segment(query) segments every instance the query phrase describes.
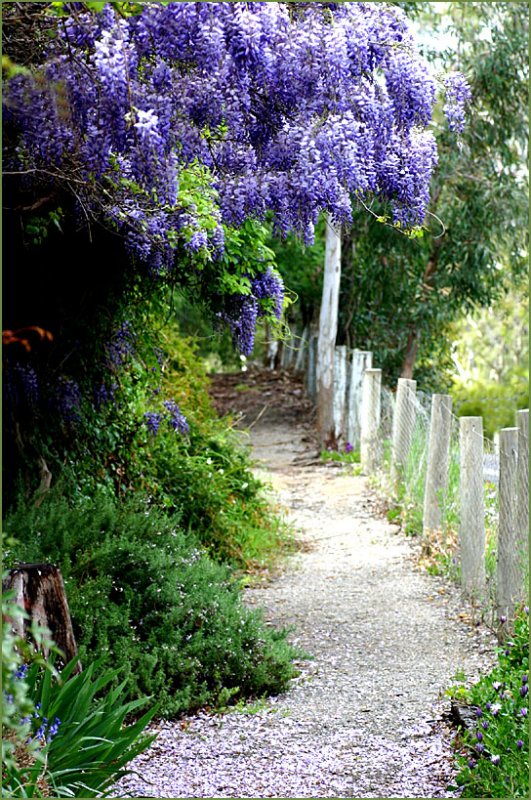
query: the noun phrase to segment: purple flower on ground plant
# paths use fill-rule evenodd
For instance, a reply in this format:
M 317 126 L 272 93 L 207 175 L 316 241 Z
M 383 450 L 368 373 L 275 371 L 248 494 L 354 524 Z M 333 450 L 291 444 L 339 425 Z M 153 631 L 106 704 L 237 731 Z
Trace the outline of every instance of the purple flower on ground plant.
M 468 765 L 470 769 L 472 769 L 476 767 L 477 762 L 473 759 L 469 759 L 468 761 Z
M 525 673 L 522 677 L 522 684 L 527 684 L 528 682 L 528 675 L 526 674 Z
M 21 679 L 25 678 L 28 669 L 28 665 L 27 664 L 23 664 L 19 666 L 15 672 L 15 676 L 17 679 Z
M 477 707 L 476 710 L 476 716 L 481 717 L 483 712 L 482 713 L 482 709 L 479 707 Z
M 524 744 L 523 740 L 519 739 L 518 741 L 517 739 L 516 745 L 517 749 L 521 750 L 523 748 Z
M 520 694 L 523 699 L 528 693 L 528 686 L 526 685 L 522 685 L 520 689 Z
M 491 762 L 496 766 L 498 766 L 500 762 L 500 756 L 495 754 L 491 756 Z
M 481 731 L 478 731 L 476 735 L 478 740 L 478 741 L 482 741 L 483 737 L 483 735 Z
M 485 747 L 482 743 L 478 743 L 475 747 L 476 751 L 481 754 L 484 751 Z
M 345 453 L 348 454 L 352 452 L 353 452 L 353 446 L 350 442 L 346 442 L 345 447 Z
M 526 707 L 522 707 L 519 712 L 520 716 L 524 717 L 527 716 L 528 712 L 528 710 Z
M 489 728 L 489 724 L 486 720 L 482 722 L 482 726 L 484 730 L 487 730 Z

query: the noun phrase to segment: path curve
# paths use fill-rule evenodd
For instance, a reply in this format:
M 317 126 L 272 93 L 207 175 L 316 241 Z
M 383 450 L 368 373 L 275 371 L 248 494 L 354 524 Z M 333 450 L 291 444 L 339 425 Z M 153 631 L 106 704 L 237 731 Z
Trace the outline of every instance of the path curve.
M 247 591 L 246 602 L 265 608 L 267 621 L 278 626 L 295 625 L 292 640 L 314 656 L 301 664 L 301 673 L 288 692 L 244 713 L 236 711 L 217 716 L 201 713 L 182 721 L 157 723 L 158 738 L 151 748 L 133 763 L 139 774 L 121 782 L 135 797 L 229 797 L 248 798 L 271 797 L 431 798 L 457 796 L 446 788 L 452 779 L 451 732 L 444 720 L 448 702 L 440 698 L 458 669 L 472 680 L 491 665 L 495 639 L 483 626 L 464 623 L 467 613 L 455 588 L 418 570 L 414 545 L 379 513 L 378 499 L 364 477 L 348 475 L 339 467 L 316 462 L 311 428 L 303 414 L 267 407 L 267 402 L 255 424 L 248 418 L 254 455 L 260 471 L 269 477 L 278 498 L 307 546 L 290 558 L 288 566 L 271 582 Z

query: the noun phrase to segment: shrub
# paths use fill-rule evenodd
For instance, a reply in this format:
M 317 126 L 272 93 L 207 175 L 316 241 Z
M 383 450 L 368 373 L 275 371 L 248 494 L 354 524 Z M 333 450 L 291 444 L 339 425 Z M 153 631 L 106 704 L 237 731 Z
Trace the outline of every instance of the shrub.
M 122 504 L 101 495 L 80 506 L 68 502 L 57 490 L 48 494 L 39 509 L 22 504 L 5 519 L 5 531 L 19 540 L 16 557 L 28 561 L 46 560 L 58 565 L 63 574 L 82 662 L 101 658 L 101 666 L 121 668 L 126 685 L 125 698 L 131 700 L 151 694 L 159 699 L 161 715 L 170 716 L 209 704 L 214 705 L 229 691 L 236 698 L 281 691 L 295 673 L 292 663 L 294 652 L 286 640 L 287 632 L 264 627 L 260 614 L 244 608 L 237 585 L 228 568 L 213 561 L 201 548 L 196 538 L 177 527 L 174 518 L 135 499 Z
M 463 735 L 458 762 L 460 771 L 456 781 L 462 788 L 461 797 L 529 797 L 529 774 L 528 753 L 529 747 L 528 700 L 529 640 L 528 609 L 524 608 L 517 616 L 513 634 L 498 650 L 497 664 L 491 672 L 480 679 L 471 689 L 457 688 L 460 697 L 475 709 L 477 723 Z

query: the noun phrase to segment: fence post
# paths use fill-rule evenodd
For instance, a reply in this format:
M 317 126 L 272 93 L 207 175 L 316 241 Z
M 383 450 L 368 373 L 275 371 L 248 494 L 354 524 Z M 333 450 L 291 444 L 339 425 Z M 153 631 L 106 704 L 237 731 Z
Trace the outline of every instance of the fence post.
M 308 337 L 308 326 L 305 326 L 301 337 L 298 343 L 294 370 L 297 373 L 303 372 L 306 360 Z
M 483 417 L 460 417 L 460 520 L 459 541 L 461 572 L 461 583 L 463 592 L 469 596 L 478 598 L 484 595 L 485 585 L 485 512 L 483 466 Z
M 312 332 L 310 335 L 308 345 L 308 353 L 306 377 L 306 385 L 307 393 L 311 400 L 315 403 L 317 391 L 316 376 L 317 354 L 317 349 L 318 337 L 316 333 Z
M 361 411 L 361 433 L 360 454 L 362 470 L 366 475 L 374 472 L 379 460 L 379 442 L 378 437 L 380 421 L 381 397 L 381 389 L 382 369 L 365 369 L 363 377 L 363 385 Z
M 517 518 L 516 514 L 518 433 L 518 427 L 503 428 L 500 432 L 500 465 L 499 488 L 499 520 L 496 573 L 496 603 L 498 617 L 506 616 L 508 620 L 514 616 L 514 606 L 521 599 L 520 556 L 518 549 Z
M 426 536 L 431 530 L 440 530 L 442 522 L 442 508 L 443 496 L 447 487 L 452 415 L 452 398 L 448 395 L 434 394 L 432 398 L 428 452 L 424 499 L 423 524 L 423 532 Z
M 345 430 L 345 412 L 347 388 L 347 347 L 344 345 L 335 346 L 334 357 L 334 395 L 333 399 L 334 407 L 334 432 L 336 441 L 343 441 Z
M 411 379 L 399 378 L 397 386 L 395 413 L 393 424 L 391 472 L 392 482 L 394 486 L 405 472 L 415 424 L 416 410 L 415 401 L 416 381 Z
M 352 355 L 348 396 L 347 419 L 347 440 L 356 450 L 360 445 L 361 423 L 361 410 L 363 379 L 364 370 L 372 368 L 372 352 L 354 349 Z
M 517 549 L 521 559 L 522 575 L 522 597 L 525 585 L 525 578 L 529 568 L 529 437 L 529 409 L 517 411 L 518 440 L 516 501 L 517 505 Z

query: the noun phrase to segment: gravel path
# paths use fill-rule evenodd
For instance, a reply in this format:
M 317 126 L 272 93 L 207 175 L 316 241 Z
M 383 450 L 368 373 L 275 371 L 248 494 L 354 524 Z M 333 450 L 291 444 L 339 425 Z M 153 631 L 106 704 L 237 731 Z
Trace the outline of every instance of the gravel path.
M 287 693 L 241 710 L 215 716 L 202 713 L 173 723 L 157 723 L 158 740 L 133 763 L 139 774 L 125 778 L 120 787 L 137 797 L 286 798 L 320 797 L 391 798 L 453 797 L 457 794 L 446 788 L 452 779 L 451 732 L 444 718 L 449 706 L 442 693 L 458 669 L 473 679 L 491 663 L 495 639 L 484 627 L 473 625 L 456 589 L 418 570 L 416 547 L 379 513 L 378 500 L 363 477 L 349 476 L 339 467 L 312 461 L 311 429 L 293 414 L 290 419 L 269 410 L 250 428 L 253 451 L 306 546 L 290 559 L 286 569 L 271 581 L 247 591 L 247 603 L 266 608 L 266 617 L 273 625 L 296 625 L 292 640 L 314 656 L 301 663 L 301 674 Z

